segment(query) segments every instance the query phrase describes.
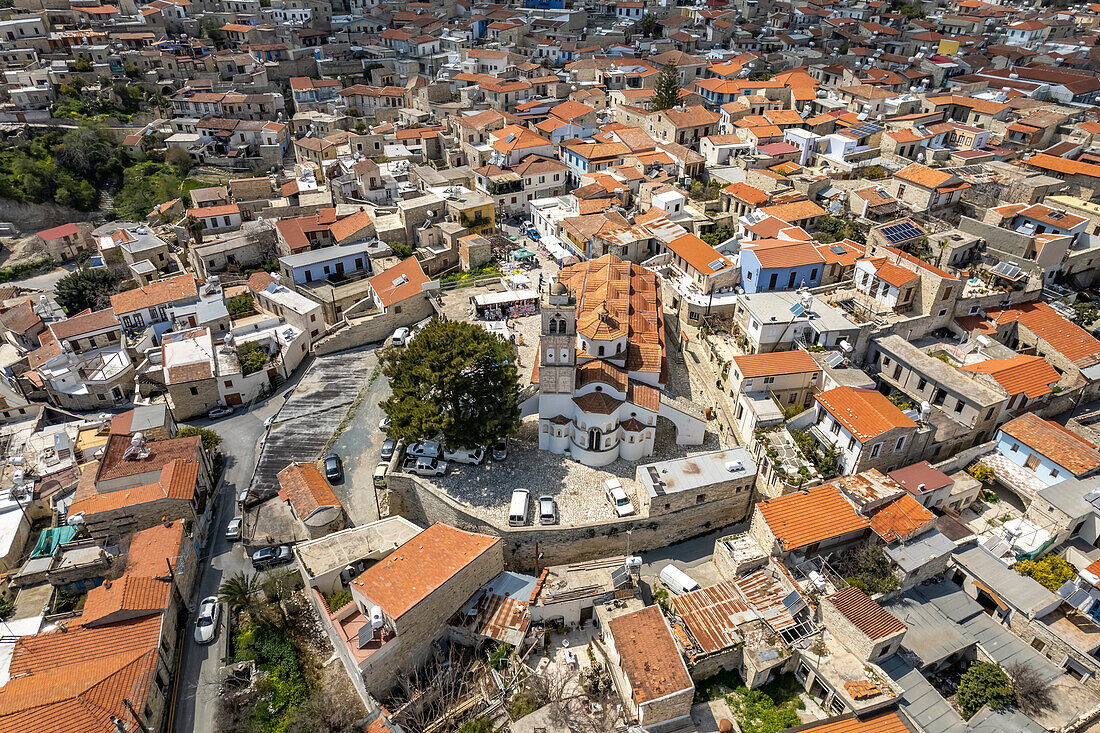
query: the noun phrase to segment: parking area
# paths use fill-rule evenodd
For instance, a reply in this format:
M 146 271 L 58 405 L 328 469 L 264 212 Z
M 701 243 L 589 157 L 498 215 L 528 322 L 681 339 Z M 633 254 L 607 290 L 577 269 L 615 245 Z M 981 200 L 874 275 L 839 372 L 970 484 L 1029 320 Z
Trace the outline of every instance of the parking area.
M 636 462 L 618 460 L 603 468 L 591 468 L 568 457 L 537 449 L 537 420 L 527 419 L 523 424 L 518 435 L 508 441 L 508 458 L 502 462 L 488 460 L 481 466 L 450 463 L 446 475 L 429 480 L 453 497 L 467 505 L 473 514 L 494 522 L 505 522 L 512 490 L 525 487 L 531 492 L 532 504 L 527 523 L 536 522 L 534 500 L 543 495 L 553 496 L 558 504 L 561 525 L 567 525 L 607 520 L 616 518 L 615 510 L 604 495 L 603 481 L 611 476 L 618 477 L 636 510 L 641 508 L 640 487 L 634 480 L 636 467 L 641 464 L 687 456 L 720 449 L 717 437 L 709 431 L 702 446 L 676 446 L 674 427 L 662 419 L 659 424 L 654 454 Z

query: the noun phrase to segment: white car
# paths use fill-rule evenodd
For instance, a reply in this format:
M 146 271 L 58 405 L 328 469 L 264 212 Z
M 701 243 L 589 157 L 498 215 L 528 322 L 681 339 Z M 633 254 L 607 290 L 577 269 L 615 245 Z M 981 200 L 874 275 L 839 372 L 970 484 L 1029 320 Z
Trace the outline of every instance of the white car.
M 408 341 L 411 340 L 412 335 L 409 329 L 405 327 L 400 327 L 392 334 L 391 341 L 394 346 L 403 346 L 407 345 Z
M 200 603 L 196 617 L 196 623 L 194 636 L 196 644 L 206 644 L 212 642 L 216 634 L 220 612 L 220 603 L 216 596 L 205 597 Z
M 391 418 L 387 416 L 381 419 L 378 426 L 379 430 L 384 432 L 390 427 L 391 423 Z
M 228 407 L 218 407 L 210 411 L 208 414 L 208 419 L 219 419 L 231 415 L 235 411 L 234 407 L 226 406 Z
M 633 515 L 635 512 L 633 505 L 617 478 L 609 478 L 604 481 L 605 493 L 607 499 L 611 502 L 615 509 L 617 516 L 624 517 Z
M 243 516 L 237 515 L 232 518 L 228 524 L 226 529 L 225 536 L 228 541 L 235 541 L 241 538 L 243 520 Z

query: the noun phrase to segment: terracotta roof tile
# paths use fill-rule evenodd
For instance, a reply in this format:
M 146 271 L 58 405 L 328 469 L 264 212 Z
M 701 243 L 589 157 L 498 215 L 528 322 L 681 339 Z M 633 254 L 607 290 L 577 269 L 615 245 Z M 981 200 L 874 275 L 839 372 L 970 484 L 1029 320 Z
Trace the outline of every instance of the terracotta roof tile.
M 198 436 L 183 437 L 157 441 L 147 441 L 146 446 L 148 453 L 146 457 L 123 460 L 123 455 L 131 443 L 131 437 L 127 435 L 110 435 L 96 475 L 96 481 L 106 480 L 160 470 L 174 460 L 195 460 L 200 454 L 202 439 Z
M 820 371 L 821 367 L 808 352 L 798 349 L 786 351 L 744 355 L 732 357 L 738 370 L 744 378 L 748 379 L 758 377 L 795 374 Z
M 824 599 L 829 601 L 845 618 L 875 642 L 906 630 L 907 626 L 883 608 L 859 588 L 849 587 L 828 596 Z
M 771 531 L 781 543 L 785 551 L 792 551 L 808 545 L 862 530 L 869 526 L 869 521 L 857 513 L 849 500 L 845 498 L 838 487 L 826 484 L 779 497 L 762 501 L 756 505 Z
M 837 420 L 862 443 L 895 428 L 917 427 L 915 423 L 883 395 L 874 389 L 862 389 L 842 386 L 814 396 L 816 400 Z
M 1031 355 L 1017 355 L 1007 359 L 989 359 L 978 363 L 960 367 L 964 371 L 989 374 L 1012 396 L 1023 393 L 1030 399 L 1036 399 L 1052 392 L 1051 386 L 1057 383 L 1061 378 L 1057 371 L 1043 358 Z
M 992 310 L 987 313 L 988 321 L 997 324 L 1017 322 L 1026 327 L 1060 353 L 1079 367 L 1084 368 L 1100 363 L 1100 342 L 1088 332 L 1064 318 L 1048 304 L 1041 302 L 1034 302 L 1016 306 L 1003 310 Z
M 290 503 L 296 515 L 304 521 L 320 510 L 341 505 L 335 494 L 315 464 L 300 462 L 291 464 L 277 474 L 280 487 L 279 498 Z
M 693 689 L 694 685 L 660 608 L 654 604 L 633 612 L 612 618 L 607 624 L 620 660 L 620 666 L 629 683 L 635 704 L 640 705 L 685 690 Z
M 913 498 L 910 494 L 906 493 L 875 511 L 870 518 L 872 530 L 886 542 L 904 541 L 924 530 L 934 522 L 935 516 Z
M 354 579 L 350 584 L 372 602 L 380 606 L 391 619 L 398 619 L 439 588 L 469 564 L 501 542 L 501 538 L 465 531 L 437 522 L 410 539 L 383 560 L 370 567 Z
M 1100 468 L 1100 451 L 1092 444 L 1060 425 L 1029 412 L 1004 424 L 1000 430 L 1040 454 L 1079 477 Z
M 122 292 L 111 297 L 112 308 L 115 314 L 122 314 L 135 311 L 155 305 L 166 304 L 190 298 L 197 298 L 198 293 L 195 279 L 190 273 L 176 276 L 153 282 L 146 286 Z

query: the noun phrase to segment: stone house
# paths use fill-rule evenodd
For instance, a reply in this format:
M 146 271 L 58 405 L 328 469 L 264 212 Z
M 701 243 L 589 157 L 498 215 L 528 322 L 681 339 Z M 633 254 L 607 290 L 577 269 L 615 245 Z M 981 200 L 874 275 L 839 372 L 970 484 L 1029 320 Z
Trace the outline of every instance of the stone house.
M 652 731 L 672 729 L 676 722 L 686 722 L 689 718 L 694 695 L 694 684 L 666 619 L 659 606 L 651 605 L 636 611 L 611 618 L 603 622 L 605 648 L 612 672 L 627 708 L 643 730 Z
M 885 187 L 893 196 L 915 212 L 926 212 L 953 207 L 959 200 L 962 194 L 970 185 L 957 176 L 941 170 L 934 169 L 919 163 L 912 163 L 896 173 Z
M 368 568 L 349 582 L 353 603 L 339 610 L 348 614 L 338 620 L 336 650 L 350 670 L 354 668 L 353 683 L 374 695 L 383 695 L 394 685 L 399 672 L 415 670 L 428 660 L 432 643 L 444 633 L 447 621 L 476 591 L 503 571 L 503 543 L 500 538 L 460 530 L 438 522 L 406 542 L 386 558 Z
M 748 533 L 767 554 L 783 558 L 805 558 L 817 555 L 826 556 L 833 552 L 865 543 L 871 535 L 869 520 L 857 512 L 853 504 L 836 485 L 824 484 L 786 495 L 760 501 L 756 504 Z
M 90 236 L 90 229 L 87 225 L 76 223 L 68 223 L 38 232 L 37 235 L 49 255 L 56 261 L 63 262 L 72 259 L 93 246 L 93 242 Z

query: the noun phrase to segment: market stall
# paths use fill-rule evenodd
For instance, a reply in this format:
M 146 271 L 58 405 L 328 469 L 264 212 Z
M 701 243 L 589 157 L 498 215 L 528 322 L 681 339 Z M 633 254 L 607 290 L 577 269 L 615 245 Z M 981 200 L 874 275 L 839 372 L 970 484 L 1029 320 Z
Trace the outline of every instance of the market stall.
M 538 311 L 539 297 L 537 291 L 528 288 L 485 294 L 471 297 L 471 302 L 474 307 L 474 314 L 478 319 L 489 320 L 501 320 L 505 318 L 512 318 L 534 314 Z

